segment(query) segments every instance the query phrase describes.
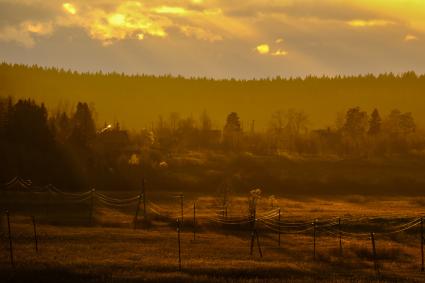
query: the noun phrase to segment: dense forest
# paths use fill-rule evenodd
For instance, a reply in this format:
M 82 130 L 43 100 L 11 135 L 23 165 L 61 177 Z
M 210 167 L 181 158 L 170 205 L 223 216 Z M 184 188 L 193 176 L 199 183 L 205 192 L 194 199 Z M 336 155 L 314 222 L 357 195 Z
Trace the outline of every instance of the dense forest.
M 13 65 L 2 63 L 0 67 L 0 95 L 11 96 L 17 99 L 30 97 L 39 103 L 44 102 L 49 108 L 64 107 L 74 107 L 78 101 L 85 101 L 96 106 L 99 122 L 117 120 L 130 129 L 138 129 L 150 126 L 151 122 L 157 119 L 158 115 L 168 115 L 174 111 L 184 115 L 198 115 L 207 110 L 215 127 L 223 128 L 226 115 L 231 112 L 236 112 L 240 115 L 243 128 L 249 128 L 254 120 L 256 129 L 261 130 L 267 129 L 271 113 L 283 109 L 302 109 L 309 117 L 310 127 L 315 128 L 333 126 L 337 113 L 344 113 L 349 107 L 358 106 L 370 112 L 377 107 L 384 115 L 396 108 L 404 112 L 413 112 L 419 125 L 425 125 L 425 114 L 423 110 L 425 87 L 425 76 L 411 72 L 398 75 L 389 73 L 376 76 L 370 75 L 347 77 L 319 77 L 240 80 L 216 80 L 205 78 L 189 78 L 165 76 L 159 77 L 144 75 L 128 75 L 113 73 L 106 74 L 98 73 L 83 74 L 71 71 L 33 66 Z
M 359 97 L 365 96 L 363 82 L 381 96 L 396 96 L 404 85 L 413 91 L 404 93 L 417 99 L 417 107 L 424 106 L 419 95 L 425 79 L 410 72 L 399 77 L 388 75 L 378 77 L 336 78 L 314 78 L 287 80 L 281 79 L 254 81 L 219 81 L 165 77 L 159 78 L 145 76 L 131 77 L 115 74 L 80 74 L 62 71 L 2 64 L 1 69 L 0 104 L 0 182 L 6 182 L 14 176 L 20 176 L 40 185 L 51 183 L 66 190 L 86 190 L 92 187 L 114 190 L 140 190 L 141 177 L 145 178 L 151 187 L 159 191 L 172 191 L 213 192 L 225 186 L 237 192 L 246 191 L 255 187 L 267 187 L 269 191 L 280 193 L 422 193 L 425 188 L 425 133 L 421 128 L 416 115 L 409 111 L 402 111 L 396 107 L 384 112 L 379 105 L 368 111 L 354 103 L 339 114 L 333 111 L 331 126 L 317 127 L 313 117 L 303 110 L 287 107 L 274 110 L 278 105 L 263 112 L 265 122 L 261 128 L 256 126 L 255 110 L 251 116 L 244 115 L 244 124 L 237 102 L 232 110 L 219 117 L 212 116 L 208 107 L 202 110 L 200 101 L 211 99 L 212 106 L 218 102 L 210 97 L 215 90 L 217 99 L 232 100 L 230 92 L 235 91 L 235 97 L 242 96 L 241 90 L 247 90 L 245 95 L 255 100 L 253 90 L 259 91 L 258 96 L 277 96 L 279 89 L 300 91 L 300 96 L 319 96 L 324 90 L 346 88 L 348 92 L 359 91 Z M 119 116 L 107 121 L 96 103 L 84 102 L 101 96 L 102 90 L 107 101 L 116 101 L 109 106 L 110 110 L 121 108 L 122 103 L 132 105 L 133 109 L 141 108 L 134 115 L 142 115 L 145 108 L 156 113 L 146 126 L 135 116 L 133 122 L 138 128 L 122 127 Z M 150 102 L 155 95 L 158 103 L 179 109 L 182 103 L 199 115 L 174 111 L 164 114 Z M 65 103 L 49 106 L 42 99 L 65 99 L 78 93 L 73 99 L 85 98 L 69 104 Z M 383 84 L 395 86 L 384 95 L 378 87 Z M 199 89 L 198 100 L 190 103 L 190 97 L 195 95 L 194 88 Z M 176 105 L 171 104 L 180 97 L 189 100 Z M 326 113 L 331 109 L 316 105 L 318 111 Z M 252 108 L 265 106 L 246 102 Z M 187 97 L 179 93 L 188 87 Z M 126 99 L 133 96 L 138 98 L 132 101 Z M 136 90 L 145 89 L 136 96 Z M 321 104 L 333 101 L 324 99 Z M 204 87 L 209 93 L 200 92 Z

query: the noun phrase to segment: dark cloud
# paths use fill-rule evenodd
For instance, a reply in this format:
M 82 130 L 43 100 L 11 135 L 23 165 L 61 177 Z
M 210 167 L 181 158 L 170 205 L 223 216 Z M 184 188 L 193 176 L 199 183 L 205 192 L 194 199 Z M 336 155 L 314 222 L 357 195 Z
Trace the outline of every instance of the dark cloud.
M 38 21 L 47 21 L 55 16 L 54 11 L 42 5 L 35 5 L 16 2 L 0 2 L 0 26 L 11 25 L 15 25 L 27 20 Z

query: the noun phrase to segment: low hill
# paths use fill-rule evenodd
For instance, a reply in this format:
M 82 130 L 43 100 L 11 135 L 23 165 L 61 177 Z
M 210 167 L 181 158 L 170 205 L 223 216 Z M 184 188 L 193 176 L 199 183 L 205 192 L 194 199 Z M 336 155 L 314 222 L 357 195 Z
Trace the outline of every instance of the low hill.
M 78 101 L 87 101 L 94 104 L 99 115 L 98 122 L 118 120 L 128 128 L 137 129 L 150 126 L 152 121 L 156 120 L 161 113 L 165 118 L 172 112 L 177 112 L 183 115 L 193 115 L 195 119 L 205 110 L 209 113 L 216 127 L 222 127 L 227 114 L 232 111 L 238 112 L 245 126 L 255 120 L 256 129 L 266 128 L 273 111 L 292 108 L 302 110 L 310 116 L 310 128 L 333 126 L 337 112 L 344 112 L 348 107 L 359 106 L 369 111 L 377 106 L 383 114 L 395 108 L 405 111 L 412 112 L 419 125 L 425 124 L 425 113 L 422 108 L 425 103 L 425 75 L 419 76 L 411 72 L 397 76 L 390 74 L 375 76 L 370 75 L 354 77 L 319 78 L 313 77 L 289 79 L 280 78 L 242 81 L 238 80 L 215 80 L 203 78 L 189 78 L 165 76 L 159 77 L 143 75 L 137 76 L 130 76 L 119 74 L 85 74 L 55 69 L 48 69 L 35 66 L 12 65 L 4 63 L 0 65 L 0 96 L 11 96 L 17 98 L 33 98 L 40 102 L 45 102 L 49 108 L 67 105 L 70 107 Z

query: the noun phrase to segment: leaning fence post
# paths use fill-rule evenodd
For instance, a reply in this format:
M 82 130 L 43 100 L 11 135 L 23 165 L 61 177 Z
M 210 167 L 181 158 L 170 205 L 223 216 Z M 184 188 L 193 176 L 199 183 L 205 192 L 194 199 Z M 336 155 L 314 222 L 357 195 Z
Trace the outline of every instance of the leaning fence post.
M 37 236 L 36 223 L 35 216 L 32 216 L 33 228 L 34 236 L 35 250 L 38 254 L 38 240 Z
M 10 219 L 9 211 L 6 211 L 7 220 L 8 228 L 8 235 L 9 243 L 10 259 L 12 267 L 14 267 L 13 249 L 12 238 L 11 232 Z
M 371 235 L 372 249 L 372 254 L 374 263 L 374 267 L 375 271 L 378 271 L 378 267 L 376 255 L 376 250 L 374 234 L 372 231 Z
M 421 270 L 423 273 L 424 269 L 424 235 L 423 222 L 424 222 L 422 217 L 421 220 L 421 228 L 420 226 L 421 232 Z
M 180 224 L 181 224 L 178 218 L 177 221 L 177 229 L 178 245 L 178 253 L 179 267 L 179 271 L 181 271 L 181 251 L 180 234 Z

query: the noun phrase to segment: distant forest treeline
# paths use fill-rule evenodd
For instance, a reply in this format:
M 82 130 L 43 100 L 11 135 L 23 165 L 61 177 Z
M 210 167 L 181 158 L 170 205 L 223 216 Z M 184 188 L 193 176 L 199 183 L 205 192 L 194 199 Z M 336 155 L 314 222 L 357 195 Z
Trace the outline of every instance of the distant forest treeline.
M 228 112 L 237 112 L 241 118 L 242 128 L 251 128 L 253 120 L 255 129 L 260 130 L 268 129 L 271 114 L 281 109 L 300 109 L 309 115 L 310 128 L 334 127 L 336 113 L 344 113 L 349 107 L 358 106 L 370 112 L 376 107 L 386 116 L 394 109 L 399 109 L 404 112 L 412 112 L 418 125 L 425 125 L 425 112 L 422 107 L 425 103 L 425 75 L 417 75 L 413 72 L 396 75 L 390 73 L 377 76 L 370 75 L 347 77 L 321 77 L 260 79 L 256 80 L 215 80 L 204 78 L 191 79 L 180 77 L 163 76 L 159 77 L 146 75 L 130 76 L 122 74 L 82 73 L 34 66 L 14 65 L 3 63 L 0 67 L 0 95 L 4 97 L 25 98 L 31 97 L 38 102 L 44 102 L 49 109 L 62 108 L 73 108 L 78 101 L 85 101 L 96 106 L 99 122 L 118 120 L 129 129 L 150 128 L 152 122 L 157 120 L 159 114 L 166 115 L 176 112 L 184 116 L 197 115 L 207 109 L 214 127 L 223 128 Z

